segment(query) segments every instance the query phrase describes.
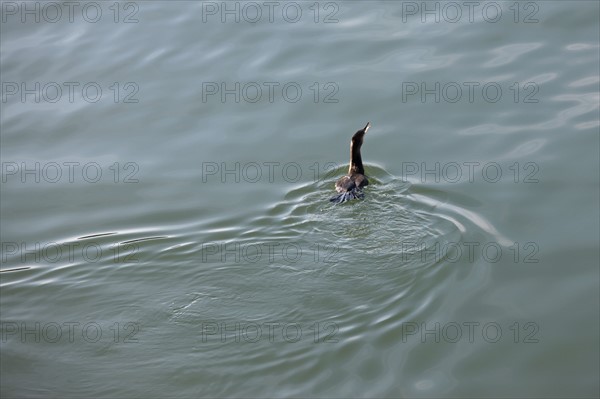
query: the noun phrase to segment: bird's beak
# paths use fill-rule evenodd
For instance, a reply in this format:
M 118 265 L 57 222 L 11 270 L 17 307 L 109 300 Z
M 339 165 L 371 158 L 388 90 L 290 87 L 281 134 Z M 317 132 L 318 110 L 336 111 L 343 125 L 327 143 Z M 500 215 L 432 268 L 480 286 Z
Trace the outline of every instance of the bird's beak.
M 365 126 L 363 130 L 365 134 L 366 132 L 367 134 L 367 132 L 371 125 L 370 126 L 370 122 L 368 122 L 366 126 Z

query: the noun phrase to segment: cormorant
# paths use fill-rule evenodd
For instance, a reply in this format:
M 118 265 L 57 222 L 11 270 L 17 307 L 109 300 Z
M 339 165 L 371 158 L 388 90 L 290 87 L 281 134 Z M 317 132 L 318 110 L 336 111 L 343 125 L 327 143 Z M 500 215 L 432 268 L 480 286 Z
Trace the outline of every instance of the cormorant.
M 370 122 L 362 129 L 357 131 L 352 137 L 350 145 L 350 163 L 348 173 L 347 175 L 340 178 L 335 184 L 336 190 L 339 193 L 330 199 L 331 202 L 340 203 L 357 198 L 364 199 L 363 187 L 368 185 L 368 180 L 364 173 L 360 149 L 363 143 L 363 139 L 365 134 L 370 127 Z

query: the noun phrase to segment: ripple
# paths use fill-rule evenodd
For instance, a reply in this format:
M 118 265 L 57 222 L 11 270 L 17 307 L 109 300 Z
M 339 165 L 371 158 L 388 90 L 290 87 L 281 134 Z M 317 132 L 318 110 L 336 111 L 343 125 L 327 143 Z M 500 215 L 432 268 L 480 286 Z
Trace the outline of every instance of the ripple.
M 592 85 L 597 85 L 600 81 L 600 77 L 598 76 L 590 76 L 588 77 L 582 78 L 570 83 L 568 86 L 571 87 L 580 87 Z
M 496 67 L 512 63 L 522 55 L 535 50 L 542 47 L 542 43 L 518 43 L 499 47 L 491 51 L 495 56 L 495 57 L 482 65 L 485 67 Z
M 545 146 L 548 140 L 546 139 L 533 139 L 521 144 L 516 147 L 505 156 L 511 158 L 520 158 L 534 154 L 538 152 L 541 148 Z

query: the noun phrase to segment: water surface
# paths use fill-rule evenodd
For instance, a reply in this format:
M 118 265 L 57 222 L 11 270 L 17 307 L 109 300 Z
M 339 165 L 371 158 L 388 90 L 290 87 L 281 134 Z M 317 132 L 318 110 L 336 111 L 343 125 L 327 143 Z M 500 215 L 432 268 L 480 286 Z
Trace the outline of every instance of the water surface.
M 472 10 L 458 3 L 412 2 L 373 1 L 276 3 L 271 10 L 261 3 L 140 1 L 128 3 L 81 3 L 72 16 L 42 2 L 28 15 L 22 3 L 3 2 L 1 32 L 2 255 L 0 276 L 2 396 L 31 397 L 599 397 L 599 347 L 599 5 L 592 1 L 483 2 Z M 329 203 L 335 180 L 346 172 L 351 134 L 371 121 L 362 151 L 370 180 L 364 200 L 336 206 Z

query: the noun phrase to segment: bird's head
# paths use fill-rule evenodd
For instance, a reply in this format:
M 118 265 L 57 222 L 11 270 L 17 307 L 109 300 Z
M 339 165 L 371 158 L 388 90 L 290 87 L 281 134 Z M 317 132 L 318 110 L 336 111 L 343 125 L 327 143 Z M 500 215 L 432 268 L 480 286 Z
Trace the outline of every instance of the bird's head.
M 360 148 L 361 145 L 362 147 L 364 136 L 370 127 L 370 122 L 362 129 L 357 131 L 352 137 L 351 142 L 351 146 Z

